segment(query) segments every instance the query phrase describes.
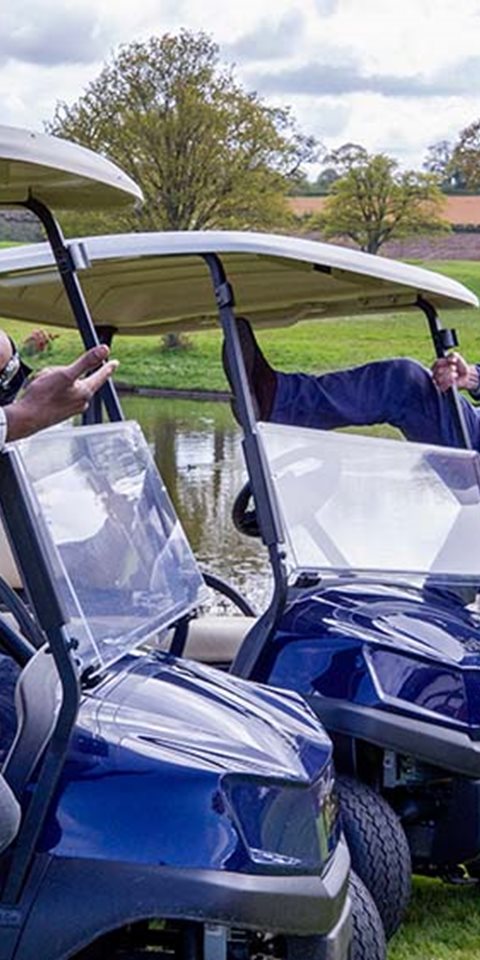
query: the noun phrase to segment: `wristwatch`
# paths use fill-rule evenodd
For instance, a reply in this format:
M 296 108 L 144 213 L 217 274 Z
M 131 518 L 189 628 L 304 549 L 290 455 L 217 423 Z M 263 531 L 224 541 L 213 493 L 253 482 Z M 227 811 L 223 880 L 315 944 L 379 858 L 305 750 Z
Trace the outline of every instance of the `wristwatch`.
M 0 373 L 0 391 L 4 391 L 8 389 L 13 379 L 20 369 L 21 361 L 18 352 L 12 343 L 13 352 L 11 357 Z
M 11 357 L 0 372 L 0 406 L 4 406 L 12 402 L 32 372 L 31 368 L 21 360 L 15 344 L 11 338 L 9 338 L 12 349 L 12 353 Z

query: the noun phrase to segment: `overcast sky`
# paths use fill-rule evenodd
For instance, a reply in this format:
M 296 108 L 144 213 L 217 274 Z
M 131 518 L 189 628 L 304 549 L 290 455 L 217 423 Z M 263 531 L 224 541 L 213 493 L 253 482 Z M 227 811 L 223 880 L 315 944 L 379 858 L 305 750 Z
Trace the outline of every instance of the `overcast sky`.
M 120 44 L 186 28 L 207 31 L 220 46 L 223 61 L 235 64 L 235 74 L 246 88 L 256 90 L 269 104 L 290 104 L 302 130 L 318 137 L 329 149 L 351 140 L 373 151 L 383 151 L 397 158 L 404 167 L 421 167 L 428 145 L 442 139 L 453 140 L 461 129 L 480 117 L 480 0 L 200 0 L 3 0 L 0 11 L 0 122 L 40 130 L 53 113 L 57 100 L 73 102 Z

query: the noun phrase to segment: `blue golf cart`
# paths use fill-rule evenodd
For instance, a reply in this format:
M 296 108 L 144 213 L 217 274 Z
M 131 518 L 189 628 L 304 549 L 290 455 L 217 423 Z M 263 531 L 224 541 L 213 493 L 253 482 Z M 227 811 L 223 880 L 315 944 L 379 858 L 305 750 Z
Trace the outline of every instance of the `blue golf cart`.
M 124 422 L 114 387 L 108 382 L 97 403 L 107 410 L 110 423 L 57 427 L 5 447 L 0 454 L 0 506 L 5 534 L 0 552 L 1 738 L 5 755 L 0 778 L 0 960 L 55 960 L 160 956 L 196 960 L 241 960 L 255 956 L 324 960 L 384 960 L 384 934 L 371 897 L 355 876 L 349 884 L 349 854 L 340 828 L 332 762 L 332 743 L 317 719 L 298 694 L 251 683 L 162 651 L 171 630 L 188 621 L 204 602 L 205 584 L 138 425 Z M 105 207 L 139 198 L 140 190 L 111 163 L 79 147 L 41 135 L 0 128 L 0 204 L 32 211 L 44 225 L 61 290 L 88 346 L 97 339 L 76 269 L 88 265 L 84 244 L 66 244 L 50 207 Z M 2 290 L 11 289 L 11 279 L 2 278 Z M 44 300 L 44 319 L 48 319 L 51 304 Z
M 197 615 L 178 624 L 161 646 L 195 660 L 227 666 L 238 676 L 301 693 L 325 724 L 334 743 L 342 821 L 354 865 L 375 899 L 388 936 L 398 927 L 409 899 L 411 869 L 452 878 L 466 861 L 472 877 L 480 854 L 478 718 L 479 616 L 462 601 L 475 595 L 479 577 L 476 549 L 479 533 L 478 453 L 256 422 L 234 318 L 245 314 L 258 329 L 314 318 L 329 322 L 341 316 L 412 311 L 425 318 L 438 356 L 456 343 L 455 331 L 442 328 L 439 311 L 477 306 L 476 297 L 461 284 L 425 270 L 341 248 L 292 238 L 229 232 L 201 232 L 94 237 L 79 242 L 85 266 L 82 283 L 98 335 L 109 342 L 119 333 L 152 334 L 208 329 L 220 318 L 235 391 L 236 414 L 243 427 L 243 446 L 249 482 L 233 506 L 234 521 L 242 532 L 260 537 L 267 548 L 272 572 L 272 600 L 260 617 L 211 618 Z M 4 252 L 0 258 L 0 311 L 8 316 L 67 327 L 74 323 L 49 247 L 37 245 Z M 457 395 L 451 397 L 462 443 L 469 444 Z M 207 578 L 232 597 L 229 585 Z M 248 614 L 248 602 L 239 597 L 239 607 Z

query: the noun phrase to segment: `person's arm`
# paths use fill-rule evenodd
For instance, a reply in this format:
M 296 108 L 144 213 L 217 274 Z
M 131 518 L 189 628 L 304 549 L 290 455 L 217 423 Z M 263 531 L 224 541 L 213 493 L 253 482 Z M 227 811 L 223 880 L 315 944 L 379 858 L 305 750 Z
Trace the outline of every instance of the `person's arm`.
M 455 352 L 443 358 L 438 359 L 432 366 L 432 376 L 435 383 L 441 392 L 445 392 L 449 389 L 454 386 L 460 389 L 464 389 L 468 390 L 474 399 L 480 399 L 480 368 L 474 364 L 470 364 L 459 354 Z
M 106 362 L 110 351 L 106 345 L 100 345 L 89 350 L 68 366 L 53 367 L 42 371 L 28 385 L 18 400 L 0 408 L 0 443 L 25 437 L 81 413 L 85 412 L 94 394 L 106 382 L 118 365 L 116 360 Z

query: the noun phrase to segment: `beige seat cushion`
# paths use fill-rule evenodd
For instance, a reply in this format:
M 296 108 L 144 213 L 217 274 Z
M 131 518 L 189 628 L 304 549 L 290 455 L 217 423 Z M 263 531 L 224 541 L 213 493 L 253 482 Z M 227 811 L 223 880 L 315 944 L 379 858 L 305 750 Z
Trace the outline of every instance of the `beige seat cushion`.
M 20 589 L 22 584 L 19 572 L 11 551 L 10 547 L 3 524 L 0 521 L 0 576 L 14 589 Z
M 185 649 L 183 654 L 186 658 L 205 663 L 230 663 L 234 658 L 248 632 L 256 621 L 256 618 L 240 616 L 205 616 L 190 620 Z M 173 635 L 173 631 L 169 631 L 159 645 L 161 650 L 169 650 Z

